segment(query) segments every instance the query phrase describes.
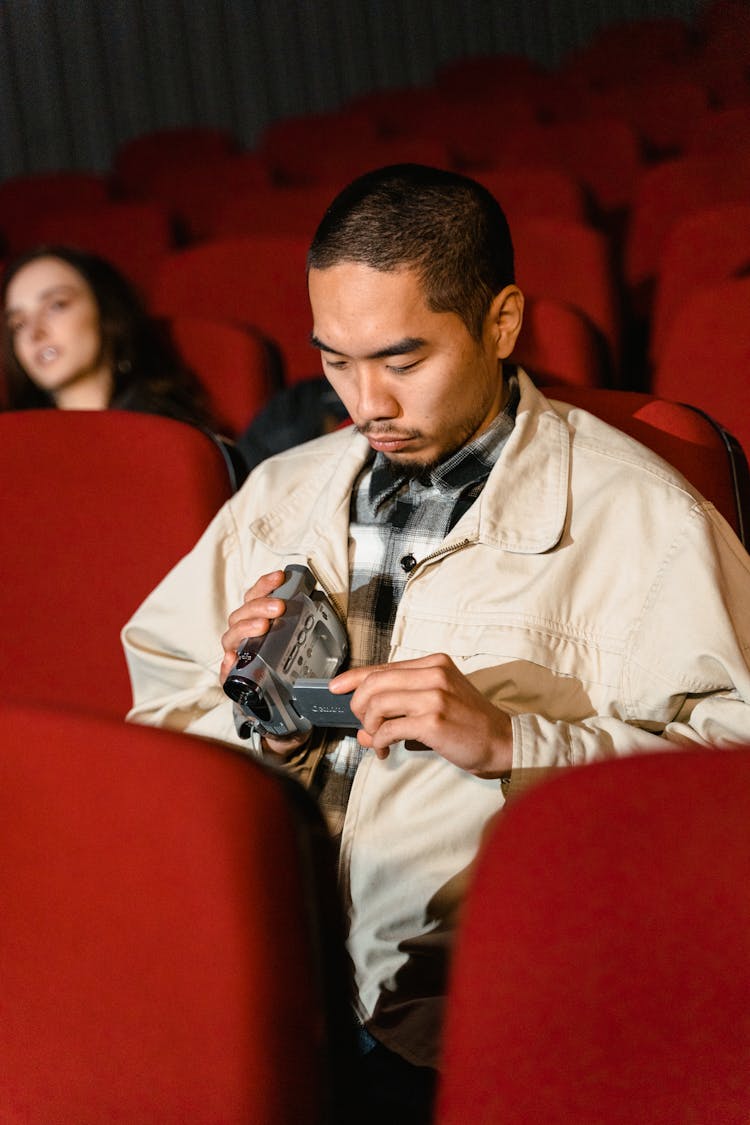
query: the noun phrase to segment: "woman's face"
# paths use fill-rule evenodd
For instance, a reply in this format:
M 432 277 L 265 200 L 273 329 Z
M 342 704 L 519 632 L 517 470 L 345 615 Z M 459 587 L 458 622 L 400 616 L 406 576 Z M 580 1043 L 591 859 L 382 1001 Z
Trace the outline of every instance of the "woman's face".
M 59 407 L 105 408 L 108 404 L 113 382 L 110 364 L 103 355 L 99 311 L 91 288 L 75 268 L 63 260 L 51 256 L 39 258 L 23 266 L 12 279 L 6 291 L 5 318 L 16 358 L 30 379 L 39 387 L 50 394 Z

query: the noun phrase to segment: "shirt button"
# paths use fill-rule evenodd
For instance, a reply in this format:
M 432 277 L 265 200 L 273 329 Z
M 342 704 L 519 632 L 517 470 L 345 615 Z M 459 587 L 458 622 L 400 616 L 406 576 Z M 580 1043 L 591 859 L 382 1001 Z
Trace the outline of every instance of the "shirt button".
M 405 554 L 400 560 L 401 567 L 407 574 L 411 572 L 416 565 L 417 560 L 415 558 L 412 554 Z

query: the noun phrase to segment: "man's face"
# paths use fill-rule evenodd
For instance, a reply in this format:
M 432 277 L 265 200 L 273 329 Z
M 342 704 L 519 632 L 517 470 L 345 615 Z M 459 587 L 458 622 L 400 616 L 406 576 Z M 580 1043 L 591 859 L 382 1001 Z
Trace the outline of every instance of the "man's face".
M 498 297 L 485 322 L 481 342 L 474 339 L 457 313 L 430 311 L 417 272 L 408 266 L 386 273 L 360 263 L 344 262 L 330 268 L 309 270 L 309 291 L 314 323 L 313 342 L 321 351 L 323 371 L 374 450 L 382 452 L 393 462 L 413 466 L 430 465 L 442 460 L 487 428 L 502 407 L 504 394 L 500 361 L 512 348 L 508 331 L 495 313 Z M 515 287 L 510 287 L 502 293 L 512 291 L 523 302 Z

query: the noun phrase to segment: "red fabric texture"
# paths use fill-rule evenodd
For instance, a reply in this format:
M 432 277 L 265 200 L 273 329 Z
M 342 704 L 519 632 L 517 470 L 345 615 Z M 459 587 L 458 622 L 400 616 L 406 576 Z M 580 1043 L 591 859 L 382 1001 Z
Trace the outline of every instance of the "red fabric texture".
M 307 237 L 303 235 L 259 235 L 211 240 L 164 257 L 156 275 L 152 292 L 152 306 L 155 313 L 162 316 L 191 315 L 255 326 L 279 347 L 286 380 L 290 383 L 320 372 L 320 361 L 309 340 L 312 325 L 306 282 Z
M 634 392 L 564 386 L 543 388 L 548 397 L 582 407 L 651 448 L 685 476 L 725 517 L 737 533 L 742 532 L 743 520 L 747 532 L 750 499 L 747 492 L 747 462 L 741 450 L 731 453 L 716 425 L 692 406 L 651 395 Z M 717 380 L 710 383 L 713 392 L 719 386 Z
M 747 316 L 750 305 L 750 277 L 720 281 L 695 290 L 678 309 L 666 334 L 662 353 L 652 375 L 651 388 L 655 394 L 688 402 L 708 412 L 739 440 L 747 457 L 750 452 L 750 321 Z
M 6 547 L 0 591 L 1 646 L 0 673 L 4 697 L 81 708 L 122 717 L 131 704 L 130 686 L 118 633 L 142 600 L 194 543 L 232 490 L 224 458 L 212 440 L 195 428 L 160 416 L 114 411 L 70 411 L 42 410 L 0 413 L 0 475 L 6 483 L 0 504 L 0 515 Z
M 170 323 L 171 335 L 185 361 L 196 373 L 209 394 L 212 412 L 225 428 L 225 432 L 235 438 L 242 433 L 271 397 L 273 385 L 267 346 L 260 333 L 241 326 L 199 317 L 174 317 Z
M 280 779 L 249 758 L 200 739 L 93 717 L 2 706 L 0 710 L 0 889 L 3 905 L 0 927 L 0 1053 L 0 1099 L 3 1119 L 21 1125 L 78 1125 L 82 1122 L 185 1124 L 268 1122 L 289 1125 L 320 1120 L 323 1089 L 320 1073 L 325 1031 L 317 988 L 316 943 L 307 878 L 309 840 Z
M 449 1002 L 438 1125 L 529 1125 L 638 1125 L 645 1121 L 668 1125 L 702 1122 L 743 1125 L 748 1121 L 748 1075 L 750 1071 L 750 894 L 750 749 L 649 755 L 567 770 L 519 799 L 500 816 L 478 863 L 460 931 Z

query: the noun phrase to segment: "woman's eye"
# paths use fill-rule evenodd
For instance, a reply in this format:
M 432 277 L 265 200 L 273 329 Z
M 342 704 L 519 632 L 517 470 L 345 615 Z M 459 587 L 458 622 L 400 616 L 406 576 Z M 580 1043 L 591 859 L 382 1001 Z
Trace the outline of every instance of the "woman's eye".
M 15 320 L 7 322 L 7 329 L 10 335 L 13 336 L 19 332 L 23 326 L 23 321 L 19 320 Z

